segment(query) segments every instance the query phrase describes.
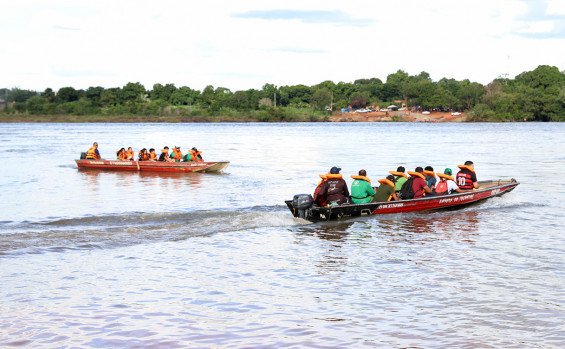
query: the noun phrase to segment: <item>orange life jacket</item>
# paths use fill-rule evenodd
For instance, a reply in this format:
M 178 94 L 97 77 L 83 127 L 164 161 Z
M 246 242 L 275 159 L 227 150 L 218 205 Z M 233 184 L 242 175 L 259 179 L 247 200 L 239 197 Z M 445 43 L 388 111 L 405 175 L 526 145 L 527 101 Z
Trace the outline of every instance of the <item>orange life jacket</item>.
M 419 177 L 425 180 L 425 176 L 423 174 L 416 172 L 411 171 L 407 171 L 408 174 L 413 177 Z
M 155 160 L 157 157 L 156 153 L 149 153 L 148 155 L 148 159 L 151 160 Z
M 118 159 L 121 160 L 125 160 L 126 158 L 126 152 L 125 150 L 123 151 L 118 151 L 116 152 L 117 156 Z
M 443 179 L 451 180 L 455 182 L 455 178 L 449 175 L 441 173 L 437 173 L 437 176 Z
M 139 151 L 140 160 L 143 161 L 147 161 L 149 158 L 148 154 L 146 152 L 144 153 L 141 151 Z
M 96 149 L 93 145 L 92 148 L 91 146 L 87 152 L 86 159 L 100 159 L 100 156 L 96 154 Z
M 182 153 L 181 152 L 179 148 L 179 150 L 175 149 L 173 149 L 173 155 L 174 153 L 173 157 L 177 162 L 181 161 L 182 157 Z
M 355 175 L 354 175 L 349 176 L 353 179 L 365 180 L 366 181 L 370 183 L 371 183 L 370 179 L 365 176 Z
M 191 150 L 189 151 L 192 157 L 193 158 L 189 161 L 202 162 L 203 160 L 204 159 L 198 157 L 202 152 L 203 151 L 199 151 L 197 152 L 193 150 Z
M 390 171 L 389 172 L 389 173 L 395 176 L 403 177 L 407 179 L 408 179 L 408 177 L 404 172 Z
M 126 150 L 125 153 L 125 158 L 129 160 L 133 160 L 134 158 L 134 151 L 132 150 L 133 151 Z

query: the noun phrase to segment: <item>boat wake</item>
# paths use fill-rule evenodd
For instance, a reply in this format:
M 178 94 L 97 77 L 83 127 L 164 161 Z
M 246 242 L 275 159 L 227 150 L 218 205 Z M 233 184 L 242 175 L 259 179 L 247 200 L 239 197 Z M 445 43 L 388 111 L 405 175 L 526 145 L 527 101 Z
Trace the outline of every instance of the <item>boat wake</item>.
M 216 210 L 187 212 L 147 213 L 131 213 L 120 215 L 91 216 L 40 222 L 5 222 L 0 225 L 0 255 L 34 254 L 57 251 L 113 248 L 146 243 L 168 241 L 175 241 L 221 233 L 241 232 L 263 228 L 310 224 L 310 222 L 295 218 L 288 214 L 281 205 L 259 209 L 251 208 L 235 211 Z

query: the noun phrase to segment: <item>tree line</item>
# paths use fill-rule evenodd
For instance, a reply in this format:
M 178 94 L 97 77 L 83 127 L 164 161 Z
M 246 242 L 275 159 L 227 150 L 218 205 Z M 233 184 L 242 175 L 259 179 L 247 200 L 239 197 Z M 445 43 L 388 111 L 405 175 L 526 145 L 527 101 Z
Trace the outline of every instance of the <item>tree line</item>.
M 138 82 L 115 88 L 91 87 L 83 90 L 64 86 L 57 91 L 48 88 L 42 92 L 13 88 L 0 88 L 0 105 L 3 114 L 48 115 L 150 116 L 175 115 L 190 120 L 196 120 L 201 117 L 208 121 L 210 117 L 244 120 L 248 117 L 250 121 L 303 121 L 295 115 L 309 115 L 307 121 L 321 121 L 334 110 L 350 107 L 354 109 L 370 106 L 387 106 L 401 100 L 405 101 L 407 106 L 427 110 L 435 109 L 463 111 L 469 113 L 471 120 L 482 121 L 530 120 L 534 121 L 565 121 L 565 73 L 552 66 L 540 65 L 535 70 L 522 73 L 512 79 L 502 76 L 485 85 L 467 80 L 460 81 L 444 78 L 436 82 L 432 81 L 428 73 L 424 72 L 413 76 L 401 70 L 388 75 L 385 83 L 377 78 L 355 80 L 353 83 L 325 81 L 312 86 L 298 85 L 278 87 L 272 84 L 264 84 L 262 88 L 231 92 L 229 88 L 208 86 L 201 91 L 185 86 L 177 87 L 173 84 L 154 84 L 149 91 Z

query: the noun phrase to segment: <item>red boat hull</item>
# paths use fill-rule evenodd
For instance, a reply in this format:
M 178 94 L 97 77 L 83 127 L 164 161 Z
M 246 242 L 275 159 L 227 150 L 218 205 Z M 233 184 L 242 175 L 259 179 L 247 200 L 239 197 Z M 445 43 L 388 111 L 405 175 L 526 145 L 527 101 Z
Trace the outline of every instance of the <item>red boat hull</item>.
M 431 196 L 418 199 L 405 200 L 360 204 L 354 204 L 337 206 L 321 207 L 314 206 L 307 210 L 305 218 L 312 221 L 329 220 L 340 219 L 345 217 L 349 217 L 384 214 L 445 209 L 467 205 L 493 197 L 500 196 L 513 190 L 520 183 L 514 180 L 509 181 L 489 181 L 479 182 L 481 189 L 470 192 L 440 196 Z M 299 212 L 294 208 L 292 200 L 285 202 L 295 217 L 299 217 Z
M 121 161 L 99 160 L 75 160 L 79 169 L 95 169 L 119 171 L 141 171 L 164 172 L 219 172 L 229 165 L 229 161 L 209 162 L 176 162 L 172 163 L 168 162 L 144 161 Z

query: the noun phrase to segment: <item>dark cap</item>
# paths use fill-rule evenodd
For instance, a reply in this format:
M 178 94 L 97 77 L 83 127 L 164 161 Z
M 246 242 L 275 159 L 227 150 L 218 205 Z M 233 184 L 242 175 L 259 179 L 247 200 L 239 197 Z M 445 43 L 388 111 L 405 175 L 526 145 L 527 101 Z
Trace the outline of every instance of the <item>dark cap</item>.
M 330 173 L 333 174 L 339 174 L 339 173 L 341 170 L 341 168 L 335 167 L 335 166 L 331 168 Z

